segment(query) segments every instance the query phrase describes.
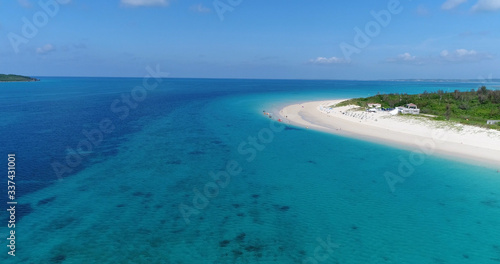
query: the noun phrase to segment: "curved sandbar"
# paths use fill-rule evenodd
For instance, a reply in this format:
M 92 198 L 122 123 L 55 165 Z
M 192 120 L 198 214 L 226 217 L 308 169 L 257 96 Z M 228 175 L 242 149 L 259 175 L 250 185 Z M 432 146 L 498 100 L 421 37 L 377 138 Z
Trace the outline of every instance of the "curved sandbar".
M 353 106 L 335 107 L 331 109 L 329 107 L 345 100 L 331 100 L 327 101 L 317 101 L 291 105 L 286 107 L 280 111 L 281 118 L 286 122 L 294 125 L 336 134 L 344 135 L 403 148 L 414 151 L 418 151 L 428 154 L 436 153 L 457 158 L 470 160 L 486 164 L 493 165 L 496 169 L 500 169 L 500 131 L 442 121 L 433 121 L 423 117 L 392 115 L 387 112 L 368 113 L 360 110 Z

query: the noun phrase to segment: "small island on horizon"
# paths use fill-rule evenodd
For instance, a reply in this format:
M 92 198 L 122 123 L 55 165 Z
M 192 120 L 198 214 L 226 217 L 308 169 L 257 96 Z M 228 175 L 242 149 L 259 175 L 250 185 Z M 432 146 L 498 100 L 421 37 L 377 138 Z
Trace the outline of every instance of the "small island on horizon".
M 24 76 L 12 74 L 0 74 L 0 82 L 29 82 L 40 81 L 40 80 L 35 78 Z

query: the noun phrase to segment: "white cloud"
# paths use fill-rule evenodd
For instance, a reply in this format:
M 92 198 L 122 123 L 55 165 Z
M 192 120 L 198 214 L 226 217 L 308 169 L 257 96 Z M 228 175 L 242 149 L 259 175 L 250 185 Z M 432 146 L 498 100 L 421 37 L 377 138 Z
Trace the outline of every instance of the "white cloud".
M 475 50 L 471 50 L 469 51 L 465 49 L 458 49 L 455 51 L 457 55 L 461 57 L 466 56 L 472 56 L 477 55 L 477 52 Z
M 411 53 L 405 52 L 407 53 L 400 54 L 396 57 L 387 59 L 387 62 L 395 63 L 414 64 L 423 64 L 423 61 L 415 56 L 410 54 Z
M 332 64 L 340 64 L 347 63 L 347 61 L 341 58 L 333 57 L 329 58 L 323 57 L 317 57 L 316 59 L 312 59 L 308 62 L 315 64 L 325 65 Z
M 453 9 L 466 2 L 468 1 L 466 0 L 447 0 L 446 2 L 442 4 L 441 8 L 444 10 L 449 10 Z
M 148 6 L 168 6 L 170 2 L 170 0 L 121 0 L 121 4 L 127 6 L 133 7 Z
M 451 51 L 445 49 L 440 52 L 438 57 L 436 55 L 425 57 L 420 57 L 414 56 L 407 52 L 399 55 L 397 57 L 389 58 L 386 61 L 390 63 L 406 64 L 419 65 L 437 64 L 450 63 L 458 63 L 477 62 L 492 59 L 493 55 L 483 52 L 477 52 L 476 50 L 458 49 Z
M 500 0 L 479 0 L 472 8 L 473 11 L 499 11 L 500 9 Z
M 404 61 L 414 61 L 416 58 L 416 56 L 413 56 L 409 53 L 406 53 L 398 55 L 398 58 Z
M 475 62 L 483 60 L 492 59 L 493 57 L 491 54 L 487 53 L 481 53 L 474 50 L 458 49 L 454 51 L 449 52 L 451 51 L 445 50 L 441 51 L 440 56 L 442 60 L 450 62 Z
M 190 7 L 191 11 L 201 13 L 207 13 L 211 12 L 211 9 L 207 7 L 203 6 L 203 4 L 196 4 L 198 5 L 194 5 Z
M 55 51 L 55 47 L 51 44 L 47 44 L 42 47 L 37 48 L 36 51 L 37 54 L 46 54 L 50 52 Z

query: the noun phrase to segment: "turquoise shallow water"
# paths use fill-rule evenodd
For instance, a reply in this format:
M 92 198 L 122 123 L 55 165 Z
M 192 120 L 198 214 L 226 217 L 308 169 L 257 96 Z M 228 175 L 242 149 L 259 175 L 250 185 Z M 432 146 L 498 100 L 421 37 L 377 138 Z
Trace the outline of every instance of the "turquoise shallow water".
M 0 254 L 1 263 L 500 263 L 500 176 L 495 169 L 438 157 L 427 157 L 392 193 L 383 174 L 397 170 L 401 157 L 409 157 L 409 151 L 293 127 L 280 127 L 262 115 L 262 111 L 277 111 L 282 105 L 303 100 L 364 96 L 386 90 L 416 92 L 426 90 L 475 88 L 478 84 L 462 83 L 412 83 L 390 82 L 208 80 L 168 80 L 133 111 L 124 122 L 113 119 L 117 128 L 70 174 L 59 181 L 51 169 L 50 162 L 64 160 L 67 146 L 75 146 L 81 138 L 80 129 L 92 129 L 103 117 L 109 117 L 109 104 L 142 80 L 134 79 L 55 79 L 39 83 L 35 93 L 29 85 L 5 86 L 9 96 L 20 98 L 16 103 L 2 109 L 2 115 L 20 135 L 31 138 L 26 142 L 15 138 L 15 143 L 2 142 L 2 153 L 16 151 L 20 174 L 17 178 L 22 217 L 17 224 L 16 257 Z M 1 224 L 0 233 L 6 237 L 6 224 Z M 219 173 L 219 182 L 211 176 Z M 221 173 L 234 172 L 228 177 Z M 259 140 L 252 146 L 252 138 Z M 89 99 L 78 104 L 83 97 Z

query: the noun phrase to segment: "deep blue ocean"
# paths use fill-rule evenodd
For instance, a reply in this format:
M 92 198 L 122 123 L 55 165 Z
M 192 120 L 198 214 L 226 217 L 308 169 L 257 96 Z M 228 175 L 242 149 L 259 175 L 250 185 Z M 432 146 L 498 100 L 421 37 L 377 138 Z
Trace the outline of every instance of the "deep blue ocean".
M 471 82 L 267 80 L 199 79 L 150 79 L 145 89 L 143 78 L 70 78 L 40 77 L 41 82 L 19 83 L 0 83 L 0 166 L 7 172 L 7 155 L 14 152 L 16 159 L 15 257 L 9 255 L 7 173 L 0 182 L 1 207 L 0 228 L 2 247 L 0 263 L 346 263 L 450 264 L 467 263 L 500 263 L 500 175 L 496 168 L 438 156 L 428 156 L 392 191 L 384 175 L 397 172 L 402 158 L 409 157 L 410 151 L 345 137 L 323 133 L 277 123 L 262 115 L 263 111 L 275 113 L 285 105 L 299 102 L 370 96 L 378 93 L 469 90 L 484 84 Z M 490 88 L 498 87 L 499 83 L 485 83 Z

